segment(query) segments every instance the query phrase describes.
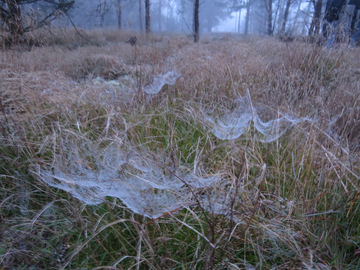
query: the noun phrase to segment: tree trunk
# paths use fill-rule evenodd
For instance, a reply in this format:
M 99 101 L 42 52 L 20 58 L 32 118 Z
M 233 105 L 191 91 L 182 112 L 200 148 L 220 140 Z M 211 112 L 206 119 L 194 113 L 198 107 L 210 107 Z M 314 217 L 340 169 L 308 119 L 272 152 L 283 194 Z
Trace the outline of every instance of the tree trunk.
M 309 36 L 314 36 L 319 35 L 320 27 L 320 21 L 322 5 L 322 0 L 317 0 L 316 3 L 314 1 L 314 12 L 311 24 L 309 30 Z
M 146 33 L 149 34 L 151 30 L 150 25 L 150 18 L 151 20 L 150 13 L 150 0 L 145 0 L 145 25 Z
M 117 0 L 117 6 L 118 4 L 117 13 L 118 29 L 122 29 L 122 9 L 121 0 Z
M 186 10 L 185 0 L 181 0 L 181 12 L 180 10 L 181 16 L 181 21 L 180 25 L 181 27 L 181 31 L 182 33 L 185 29 L 184 25 L 185 23 L 185 8 Z
M 167 1 L 166 22 L 166 30 L 169 31 L 170 31 L 170 24 L 169 26 L 170 19 L 172 15 L 172 13 L 171 0 L 169 0 Z
M 301 10 L 302 0 L 301 0 L 299 1 L 298 2 L 297 11 L 296 11 L 294 19 L 292 23 L 292 28 L 294 28 L 294 26 L 297 26 L 301 18 L 301 14 L 303 11 Z
M 272 20 L 272 4 L 273 0 L 265 0 L 267 12 L 268 12 L 267 27 L 267 33 L 270 37 L 273 33 Z
M 281 30 L 281 36 L 284 36 L 285 34 L 285 30 L 288 18 L 291 2 L 291 0 L 287 0 L 285 9 L 284 16 L 282 23 Z
M 11 36 L 11 41 L 12 43 L 16 43 L 20 42 L 20 38 L 23 34 L 24 32 L 23 23 L 22 25 L 21 11 L 19 7 L 18 2 L 17 0 L 7 0 L 5 1 L 8 7 L 9 14 L 7 22 Z
M 244 35 L 248 35 L 249 34 L 249 30 L 250 14 L 251 2 L 249 1 L 246 6 L 246 10 L 245 25 Z
M 238 17 L 239 15 L 237 29 L 239 30 L 236 32 L 240 34 L 241 22 L 241 14 L 242 10 L 241 9 L 237 12 L 239 13 Z
M 161 23 L 162 23 L 161 19 L 162 15 L 162 2 L 163 1 L 159 0 L 158 16 L 159 32 L 163 31 L 162 30 L 162 26 Z
M 199 0 L 194 0 L 194 19 L 193 17 L 194 23 L 194 42 L 198 42 L 199 40 Z
M 139 0 L 139 25 L 140 23 L 139 28 L 142 32 L 143 28 L 143 22 L 142 17 L 143 19 L 142 8 L 142 0 Z
M 274 13 L 272 16 L 272 33 L 276 32 L 275 31 L 276 26 L 279 24 L 278 21 L 278 16 L 280 12 L 282 4 L 284 4 L 280 1 L 278 1 L 277 6 L 275 11 L 275 13 L 273 9 L 273 13 Z M 278 28 L 280 28 L 279 26 Z
M 52 21 L 59 17 L 63 12 L 65 15 L 74 4 L 75 0 L 61 0 L 60 2 L 52 1 L 48 1 L 50 6 L 46 9 L 44 11 L 45 14 L 40 15 L 38 12 L 32 12 L 28 9 L 30 3 L 38 1 L 32 0 L 33 1 L 17 0 L 2 0 L 0 6 L 0 25 L 6 25 L 7 29 L 5 31 L 10 34 L 9 42 L 13 44 L 21 42 L 24 34 L 28 32 L 41 27 L 47 25 Z M 28 14 L 29 20 L 24 26 L 23 15 L 21 11 L 23 7 L 26 13 L 31 12 Z

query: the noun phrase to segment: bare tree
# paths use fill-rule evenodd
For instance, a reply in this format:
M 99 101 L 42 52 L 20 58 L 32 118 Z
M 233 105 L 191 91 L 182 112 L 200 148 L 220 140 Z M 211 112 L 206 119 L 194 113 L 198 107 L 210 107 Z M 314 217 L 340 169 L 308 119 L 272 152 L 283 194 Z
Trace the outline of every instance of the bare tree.
M 199 40 L 199 3 L 200 5 L 199 0 L 194 0 L 194 14 L 193 19 L 194 31 L 193 36 L 194 34 L 194 42 L 198 42 Z
M 151 31 L 151 27 L 150 25 L 151 21 L 150 12 L 150 0 L 145 0 L 145 26 L 146 32 L 148 35 Z
M 309 36 L 314 36 L 319 35 L 320 28 L 320 24 L 322 4 L 322 0 L 311 0 L 311 4 L 312 2 L 314 6 L 314 11 L 311 23 L 309 30 Z
M 98 16 L 100 17 L 100 26 L 103 27 L 106 15 L 107 15 L 111 7 L 110 6 L 108 2 L 105 1 L 107 0 L 102 0 L 104 1 L 100 1 L 97 6 L 95 11 Z
M 281 36 L 285 36 L 285 30 L 287 22 L 290 9 L 290 6 L 292 2 L 291 0 L 287 0 L 286 3 L 285 12 L 284 10 L 284 15 L 283 19 L 280 34 L 281 32 Z
M 117 0 L 117 17 L 118 29 L 122 29 L 122 5 L 121 0 Z
M 162 2 L 163 1 L 159 0 L 158 7 L 158 18 L 159 30 L 161 33 L 162 29 L 162 24 L 161 26 L 162 20 L 161 21 L 162 13 Z
M 33 30 L 41 27 L 49 23 L 57 18 L 62 14 L 66 14 L 70 8 L 74 5 L 75 0 L 57 0 L 59 1 L 51 0 L 0 0 L 0 23 L 5 25 L 7 30 L 10 34 L 10 43 L 19 43 L 21 40 L 24 34 Z M 24 16 L 29 15 L 22 12 L 22 8 L 30 5 L 35 3 L 42 3 L 46 4 L 51 7 L 47 14 L 43 15 L 32 12 L 32 19 L 31 24 L 26 25 L 25 23 Z
M 265 1 L 265 5 L 267 12 L 267 34 L 271 36 L 273 33 L 273 12 L 272 8 L 273 0 L 263 0 Z
M 235 31 L 238 33 L 240 33 L 241 23 L 241 15 L 242 9 L 239 9 L 238 12 L 237 17 L 236 15 L 237 19 L 237 23 L 235 25 Z
M 246 10 L 245 21 L 244 33 L 246 36 L 249 32 L 250 17 L 250 13 L 251 7 L 254 1 L 255 0 L 230 0 L 229 3 L 230 9 L 233 11 L 237 11 L 240 13 L 239 15 L 239 24 L 240 26 L 240 22 L 241 16 L 240 16 L 242 8 Z M 239 31 L 240 31 L 240 27 L 239 27 Z
M 185 16 L 186 6 L 185 0 L 181 0 L 180 3 L 180 7 L 179 11 L 181 15 L 181 21 L 180 28 L 181 26 L 180 30 L 183 31 L 184 31 L 184 24 L 186 24 Z
M 139 27 L 142 32 L 143 29 L 143 24 L 142 15 L 143 17 L 142 8 L 142 0 L 139 0 L 139 26 L 141 27 Z
M 246 5 L 245 3 L 246 12 L 245 23 L 245 27 L 244 34 L 247 35 L 248 35 L 249 31 L 250 13 L 250 10 L 253 3 L 253 0 L 247 0 Z
M 1 18 L 3 21 L 8 27 L 8 29 L 11 35 L 12 41 L 13 42 L 17 43 L 22 35 L 23 35 L 24 31 L 22 20 L 22 16 L 20 8 L 18 1 L 12 0 L 1 1 L 5 2 L 8 8 L 7 10 L 1 8 Z
M 282 12 L 283 8 L 283 2 L 281 0 L 277 0 L 277 3 L 275 11 L 273 9 L 272 28 L 272 33 L 274 33 L 277 25 L 280 30 L 281 30 L 280 24 L 281 26 L 281 24 L 278 20 L 280 16 L 278 15 Z M 274 4 L 276 1 L 274 3 L 274 0 L 273 1 Z

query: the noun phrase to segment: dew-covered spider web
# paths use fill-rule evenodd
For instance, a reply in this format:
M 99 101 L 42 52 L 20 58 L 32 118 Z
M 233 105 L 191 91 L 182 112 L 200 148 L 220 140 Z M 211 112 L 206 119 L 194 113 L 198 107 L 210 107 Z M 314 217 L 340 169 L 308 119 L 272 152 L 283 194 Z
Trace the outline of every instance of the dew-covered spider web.
M 152 83 L 144 87 L 143 89 L 145 93 L 153 95 L 153 94 L 157 94 L 160 92 L 164 85 L 168 84 L 169 85 L 174 85 L 174 84 L 179 76 L 179 74 L 174 71 L 169 71 L 169 72 L 155 76 L 154 75 L 153 81 Z
M 253 106 L 249 91 L 247 93 L 244 97 L 237 98 L 236 103 L 236 108 L 219 116 L 219 115 L 204 113 L 205 119 L 212 127 L 211 132 L 217 137 L 222 140 L 233 140 L 238 138 L 244 134 L 250 127 L 252 122 L 257 133 L 255 138 L 261 142 L 271 142 L 276 140 L 292 127 L 297 124 L 304 121 L 312 121 L 307 118 L 296 118 L 286 114 L 281 114 L 282 116 L 264 123 L 259 116 L 255 107 Z
M 228 215 L 227 213 L 233 206 L 235 195 L 237 199 L 235 203 L 242 204 L 239 198 L 235 193 L 234 184 L 219 173 L 209 175 L 198 173 L 196 169 L 180 166 L 173 160 L 147 150 L 135 150 L 130 146 L 125 146 L 121 143 L 111 142 L 106 147 L 100 146 L 81 136 L 75 136 L 70 132 L 62 139 L 59 153 L 54 155 L 53 163 L 47 167 L 35 165 L 34 173 L 43 181 L 53 187 L 69 192 L 73 196 L 87 204 L 100 204 L 108 197 L 118 198 L 129 209 L 135 213 L 154 219 L 183 208 L 198 205 L 214 213 Z M 235 109 L 222 116 L 205 114 L 205 120 L 213 126 L 212 132 L 217 138 L 230 140 L 238 138 L 248 130 L 252 122 L 256 133 L 256 139 L 263 142 L 271 142 L 283 135 L 288 129 L 306 119 L 293 118 L 286 115 L 267 122 L 262 121 L 252 103 L 249 92 L 246 96 L 239 98 Z
M 131 151 L 126 152 L 113 145 L 100 151 L 94 156 L 95 149 L 85 152 L 73 145 L 67 148 L 68 152 L 65 159 L 58 157 L 56 162 L 51 169 L 44 169 L 38 166 L 35 172 L 41 180 L 52 186 L 68 192 L 78 199 L 89 205 L 102 203 L 107 196 L 120 199 L 125 206 L 134 212 L 150 218 L 157 218 L 169 212 L 196 204 L 195 196 L 198 200 L 202 196 L 198 194 L 198 190 L 213 186 L 221 180 L 220 175 L 199 176 L 185 168 L 160 164 L 148 156 Z M 88 161 L 90 153 L 93 160 Z

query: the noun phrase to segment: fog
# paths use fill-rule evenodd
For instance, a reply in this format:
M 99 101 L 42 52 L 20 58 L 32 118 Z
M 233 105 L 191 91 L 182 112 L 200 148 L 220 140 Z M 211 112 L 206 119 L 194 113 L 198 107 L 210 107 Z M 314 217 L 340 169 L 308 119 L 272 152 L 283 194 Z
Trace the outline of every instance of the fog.
M 134 0 L 108 1 L 104 0 L 76 0 L 74 8 L 69 12 L 73 22 L 77 27 L 86 29 L 97 28 L 119 28 L 118 21 L 119 2 L 121 5 L 121 28 L 134 31 L 143 30 L 145 22 L 144 18 L 145 14 L 144 1 Z M 245 1 L 240 2 L 235 0 L 231 1 L 202 0 L 200 3 L 200 33 L 220 32 L 245 33 L 246 15 L 247 11 L 244 5 Z M 152 32 L 172 32 L 188 34 L 192 34 L 193 24 L 193 0 L 152 0 L 150 13 L 151 15 L 151 28 Z M 306 34 L 310 24 L 314 7 L 308 2 L 304 0 L 291 1 L 290 11 L 287 21 L 286 31 L 290 34 Z M 262 35 L 266 33 L 267 13 L 265 4 L 265 0 L 254 0 L 249 13 L 249 26 L 248 33 Z M 273 10 L 273 29 L 274 33 L 279 32 L 284 18 L 284 11 L 287 0 L 273 0 L 272 8 Z
M 0 19 L 0 28 L 11 33 L 13 38 L 17 40 L 16 35 L 21 35 L 24 30 L 34 29 L 50 23 L 54 26 L 76 27 L 80 29 L 119 29 L 129 31 L 144 31 L 156 33 L 179 33 L 187 35 L 223 32 L 258 35 L 278 35 L 284 37 L 308 36 L 313 37 L 326 32 L 327 24 L 324 16 L 327 3 L 331 3 L 326 0 L 316 0 L 312 1 L 304 0 L 73 0 L 52 1 L 48 0 L 28 1 L 18 1 L 19 9 L 19 14 L 12 14 L 5 10 L 11 6 L 4 1 L 0 1 L 1 15 L 4 19 Z M 353 2 L 350 9 L 340 7 L 335 16 L 342 17 L 341 22 L 355 31 L 360 16 L 358 0 L 349 0 Z M 344 10 L 353 10 L 353 14 L 349 14 Z M 199 20 L 195 20 L 195 12 L 198 16 Z M 149 8 L 144 7 L 148 4 Z

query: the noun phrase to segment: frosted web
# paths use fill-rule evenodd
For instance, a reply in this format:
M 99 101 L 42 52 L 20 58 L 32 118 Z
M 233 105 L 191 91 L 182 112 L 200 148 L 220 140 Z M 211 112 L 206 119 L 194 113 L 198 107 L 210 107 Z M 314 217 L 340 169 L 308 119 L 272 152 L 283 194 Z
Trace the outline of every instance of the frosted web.
M 173 71 L 166 72 L 168 73 L 157 75 L 159 76 L 154 76 L 153 82 L 150 84 L 144 87 L 143 89 L 145 93 L 153 95 L 153 94 L 157 94 L 160 92 L 164 85 L 168 84 L 169 85 L 174 85 L 176 81 L 176 80 L 179 76 L 179 74 L 174 71 Z
M 141 152 L 133 150 L 128 146 L 113 142 L 106 147 L 101 147 L 90 141 L 70 133 L 62 139 L 61 154 L 55 155 L 52 165 L 46 168 L 39 165 L 35 166 L 34 173 L 44 182 L 53 187 L 66 191 L 76 198 L 90 205 L 101 204 L 108 196 L 120 199 L 124 205 L 135 213 L 154 219 L 158 218 L 165 214 L 182 208 L 200 204 L 204 208 L 214 213 L 227 215 L 232 206 L 235 189 L 231 187 L 231 181 L 223 178 L 220 174 L 208 175 L 196 174 L 194 168 L 187 168 L 173 164 L 171 160 L 146 150 Z M 261 120 L 251 100 L 249 91 L 246 96 L 237 99 L 235 109 L 220 116 L 213 114 L 204 114 L 206 120 L 212 127 L 212 132 L 217 138 L 230 140 L 238 138 L 251 128 L 251 122 L 256 132 L 256 139 L 263 142 L 270 142 L 277 139 L 293 126 L 305 120 L 312 120 L 305 118 L 294 118 L 287 115 L 265 122 Z M 235 203 L 241 204 L 238 195 Z M 175 80 L 176 74 L 168 75 Z M 168 83 L 171 79 L 162 79 Z
M 305 118 L 295 118 L 285 114 L 281 117 L 265 122 L 262 121 L 257 112 L 255 107 L 253 106 L 249 91 L 248 90 L 246 95 L 237 99 L 236 104 L 237 105 L 235 109 L 220 116 L 216 115 L 210 115 L 204 112 L 205 119 L 212 127 L 211 132 L 217 137 L 222 140 L 231 140 L 236 139 L 243 135 L 250 127 L 252 122 L 257 133 L 256 136 L 256 140 L 263 142 L 271 142 L 276 140 L 280 137 L 293 126 L 304 121 L 311 121 L 311 119 Z
M 91 166 L 86 164 L 85 159 L 86 154 L 77 150 L 73 151 L 67 155 L 67 160 L 63 160 L 56 165 L 50 170 L 43 169 L 38 166 L 36 173 L 39 178 L 49 185 L 63 190 L 87 204 L 92 205 L 102 203 L 107 196 L 118 198 L 123 202 L 125 206 L 134 212 L 150 218 L 157 218 L 168 212 L 190 206 L 196 204 L 194 196 L 198 189 L 210 187 L 221 180 L 220 176 L 216 175 L 206 176 L 199 176 L 189 172 L 184 168 L 178 167 L 175 172 L 171 171 L 175 168 L 167 169 L 154 162 L 150 159 L 131 151 L 126 154 L 119 148 L 109 147 L 100 152 Z

